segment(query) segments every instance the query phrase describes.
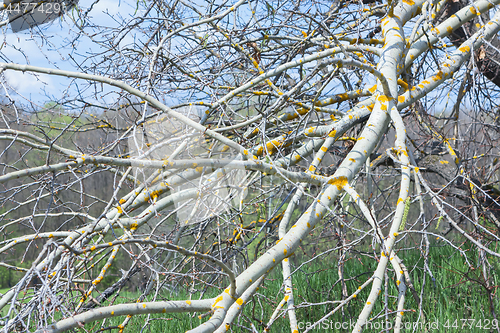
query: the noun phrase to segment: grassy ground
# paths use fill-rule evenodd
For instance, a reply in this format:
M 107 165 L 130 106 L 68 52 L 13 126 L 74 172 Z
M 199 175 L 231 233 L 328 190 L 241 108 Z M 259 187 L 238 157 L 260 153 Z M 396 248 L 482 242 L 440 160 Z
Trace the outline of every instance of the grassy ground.
M 449 247 L 434 246 L 431 251 L 429 266 L 435 278 L 434 283 L 427 273 L 424 291 L 423 310 L 426 321 L 434 323 L 428 332 L 493 332 L 492 325 L 493 318 L 487 293 L 480 275 L 480 269 L 471 270 L 459 253 Z M 327 299 L 340 299 L 341 287 L 338 281 L 337 261 L 332 256 L 323 258 L 307 266 L 303 266 L 293 277 L 295 301 L 297 306 L 304 302 L 319 303 Z M 276 267 L 254 297 L 244 308 L 244 319 L 232 326 L 233 332 L 242 332 L 253 324 L 260 333 L 265 328 L 259 319 L 263 318 L 266 323 L 283 296 L 281 289 L 281 270 Z M 197 326 L 208 318 L 201 320 L 195 315 L 183 314 L 175 315 L 150 315 L 148 322 L 145 316 L 133 317 L 125 330 L 129 332 L 183 332 Z M 370 277 L 377 262 L 364 256 L 348 260 L 344 270 L 346 278 L 347 289 L 350 294 Z M 369 290 L 365 290 L 344 309 L 330 317 L 327 323 L 331 328 L 318 328 L 313 332 L 348 332 L 352 329 L 340 329 L 338 325 L 354 321 L 366 301 Z M 399 251 L 399 256 L 403 259 L 407 266 L 418 295 L 424 279 L 423 261 L 418 251 Z M 305 329 L 308 322 L 315 322 L 333 309 L 333 303 L 299 308 L 296 313 Z M 405 325 L 414 325 L 419 317 L 417 303 L 408 289 L 406 294 L 405 313 L 403 318 Z M 281 313 L 271 327 L 269 332 L 290 332 L 288 319 Z M 500 266 L 498 261 L 491 260 L 495 265 L 491 270 L 493 286 L 498 286 L 500 278 Z M 128 292 L 117 298 L 116 303 L 134 302 L 139 293 Z M 372 313 L 373 318 L 384 314 L 381 302 L 386 297 L 383 289 L 379 299 Z M 118 317 L 105 321 L 103 327 L 115 327 L 121 324 L 126 317 Z M 384 316 L 374 319 L 374 326 L 364 332 L 378 332 L 383 331 L 378 325 L 384 321 Z M 397 295 L 397 289 L 393 274 L 389 273 L 389 286 L 390 295 Z M 103 322 L 88 323 L 85 328 L 90 332 L 94 332 L 100 329 Z M 176 294 L 164 294 L 162 299 L 186 299 L 186 295 Z M 396 309 L 396 297 L 389 296 L 389 311 Z M 500 313 L 500 301 L 494 297 L 494 306 L 496 313 Z M 216 296 L 219 291 L 215 289 L 205 294 L 204 297 Z M 468 253 L 471 259 L 478 258 L 476 253 Z M 408 326 L 402 332 L 413 332 Z M 193 295 L 192 299 L 196 299 L 198 295 Z M 426 331 L 417 328 L 417 332 Z M 0 292 L 6 292 L 4 287 Z
M 2 317 L 6 316 L 7 312 L 8 314 L 8 309 L 9 308 L 5 307 L 1 310 L 0 311 L 0 316 Z M 9 289 L 10 288 L 0 288 L 0 294 L 2 294 L 2 295 L 6 293 Z
M 423 312 L 427 322 L 432 322 L 434 326 L 430 327 L 429 332 L 493 332 L 491 322 L 493 318 L 486 289 L 482 287 L 479 270 L 470 270 L 459 253 L 448 247 L 434 247 L 431 252 L 431 259 L 429 264 L 435 279 L 434 283 L 427 274 L 424 290 Z M 318 303 L 327 299 L 339 299 L 341 291 L 337 273 L 337 263 L 329 258 L 325 258 L 318 263 L 303 267 L 294 276 L 294 293 L 297 306 L 303 302 Z M 240 322 L 245 327 L 251 327 L 249 320 L 261 332 L 264 328 L 258 319 L 263 318 L 266 322 L 283 296 L 281 290 L 281 271 L 277 268 L 263 284 L 258 293 L 245 307 L 244 314 L 247 322 Z M 171 332 L 181 332 L 197 326 L 203 321 L 192 315 L 155 315 L 149 326 L 143 332 L 166 331 Z M 376 264 L 373 260 L 352 258 L 345 266 L 345 274 L 351 278 L 347 283 L 348 292 L 351 293 L 370 276 Z M 418 294 L 422 285 L 424 273 L 421 268 L 424 265 L 419 253 L 415 251 L 402 251 L 398 254 L 406 263 Z M 343 312 L 339 312 L 329 318 L 328 326 L 353 321 L 364 305 L 369 290 L 364 290 Z M 329 304 L 301 308 L 296 311 L 305 328 L 308 322 L 315 322 L 335 307 Z M 417 303 L 408 290 L 406 297 L 404 323 L 409 326 L 415 324 L 419 316 Z M 271 327 L 271 332 L 290 332 L 287 318 L 281 314 Z M 140 332 L 145 322 L 144 317 L 140 318 L 134 317 L 128 327 L 129 332 Z M 500 278 L 500 266 L 496 260 L 496 265 L 492 270 L 493 285 L 497 286 Z M 397 289 L 392 274 L 388 274 L 390 295 L 397 295 Z M 106 322 L 105 326 L 118 326 L 124 318 L 115 318 Z M 374 320 L 374 326 L 365 332 L 380 332 L 375 323 L 385 321 L 382 317 Z M 384 312 L 379 301 L 373 310 L 373 316 Z M 389 301 L 390 310 L 396 309 L 396 298 L 390 296 Z M 500 301 L 494 297 L 494 305 L 496 313 L 500 313 Z M 244 331 L 243 327 L 236 324 L 231 328 L 235 332 Z M 99 328 L 100 324 L 95 323 L 88 327 L 94 330 Z M 314 332 L 331 331 L 331 329 L 319 328 Z M 351 329 L 333 329 L 337 332 L 347 332 Z M 184 299 L 174 295 L 167 295 L 171 299 Z M 385 297 L 383 290 L 379 300 Z M 129 301 L 121 297 L 120 302 Z M 473 259 L 478 257 L 469 253 Z M 409 332 L 414 329 L 402 329 Z

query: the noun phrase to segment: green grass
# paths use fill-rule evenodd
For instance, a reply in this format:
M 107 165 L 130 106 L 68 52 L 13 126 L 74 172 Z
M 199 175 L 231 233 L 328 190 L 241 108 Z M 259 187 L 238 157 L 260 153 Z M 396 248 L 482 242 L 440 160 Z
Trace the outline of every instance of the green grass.
M 490 332 L 484 326 L 484 320 L 493 320 L 486 289 L 482 286 L 481 269 L 470 269 L 459 252 L 447 247 L 436 245 L 431 248 L 429 266 L 435 278 L 435 285 L 427 273 L 424 289 L 423 311 L 427 322 L 438 322 L 438 328 L 429 332 Z M 304 302 L 319 303 L 329 299 L 341 300 L 341 286 L 338 282 L 337 258 L 330 254 L 302 267 L 293 277 L 295 304 L 299 305 Z M 253 324 L 259 331 L 263 331 L 264 327 L 260 319 L 266 324 L 277 305 L 283 297 L 281 266 L 277 266 L 269 275 L 256 294 L 244 307 L 242 320 L 231 327 L 233 333 L 246 331 L 238 324 L 249 327 Z M 148 324 L 142 332 L 183 332 L 197 326 L 209 318 L 199 319 L 198 314 L 156 314 L 150 315 Z M 349 258 L 345 264 L 344 271 L 348 293 L 352 294 L 360 285 L 370 277 L 377 264 L 368 254 Z M 424 278 L 423 259 L 417 250 L 399 251 L 398 256 L 403 260 L 410 273 L 414 285 L 419 295 Z M 365 304 L 369 289 L 365 289 L 343 309 L 329 318 L 333 324 L 354 321 Z M 318 320 L 334 308 L 334 303 L 298 308 L 297 316 L 304 326 Z M 408 325 L 416 322 L 418 317 L 417 304 L 409 289 L 406 294 L 405 311 L 402 322 Z M 394 311 L 396 307 L 397 286 L 394 280 L 394 273 L 389 270 L 389 310 Z M 271 327 L 270 332 L 290 332 L 288 318 L 281 313 Z M 133 316 L 125 330 L 129 332 L 140 332 L 146 322 L 146 316 Z M 500 278 L 500 263 L 492 258 L 489 262 L 493 265 L 491 272 L 491 284 L 498 287 Z M 118 297 L 114 304 L 135 302 L 139 294 L 135 292 L 125 292 Z M 117 333 L 116 327 L 122 323 L 125 317 L 116 317 L 105 321 L 103 327 L 114 327 L 113 331 Z M 384 288 L 373 310 L 372 317 L 383 312 L 383 301 L 385 297 Z M 188 299 L 187 293 L 174 294 L 166 292 L 161 295 L 160 299 Z M 90 332 L 97 332 L 103 323 L 100 321 L 87 324 L 85 328 Z M 204 294 L 204 298 L 215 297 L 221 292 L 219 288 L 211 288 Z M 478 254 L 470 250 L 467 254 L 474 265 Z M 494 297 L 494 306 L 496 313 L 500 313 L 500 301 Z M 364 332 L 380 332 L 382 329 L 365 329 Z M 468 327 L 472 323 L 476 326 L 480 319 L 482 327 Z M 317 329 L 313 332 L 333 331 L 330 329 Z M 349 332 L 352 330 L 334 329 L 335 332 Z M 374 320 L 374 322 L 383 322 L 383 316 Z M 201 294 L 193 294 L 191 299 L 197 299 Z M 394 323 L 394 315 L 390 315 L 390 321 Z M 8 289 L 2 288 L 0 292 L 4 293 Z M 405 328 L 403 332 L 414 331 Z M 443 327 L 447 322 L 449 327 Z
M 8 307 L 4 307 L 4 308 L 0 310 L 0 316 L 3 317 L 7 315 L 8 311 Z M 0 288 L 0 294 L 2 294 L 2 295 L 6 293 L 6 292 L 10 290 L 10 288 Z
M 439 329 L 429 331 L 442 332 L 489 332 L 484 327 L 484 320 L 493 319 L 486 291 L 479 283 L 470 281 L 471 278 L 480 281 L 479 269 L 471 271 L 459 253 L 448 247 L 433 247 L 429 264 L 435 278 L 435 285 L 427 273 L 424 289 L 424 300 L 423 311 L 427 322 L 438 322 Z M 336 258 L 328 257 L 303 268 L 294 275 L 294 293 L 296 306 L 303 302 L 318 303 L 328 299 L 340 299 L 341 289 L 338 279 Z M 246 327 L 251 327 L 249 320 L 261 332 L 264 327 L 259 321 L 261 312 L 266 324 L 277 304 L 281 301 L 283 294 L 280 290 L 282 280 L 281 269 L 277 267 L 266 280 L 252 300 L 247 303 L 244 309 L 245 320 L 241 323 Z M 205 321 L 191 314 L 167 315 L 151 315 L 152 320 L 143 332 L 153 332 L 157 331 L 180 332 L 193 328 Z M 346 264 L 344 274 L 350 280 L 346 281 L 348 293 L 352 293 L 371 275 L 377 263 L 367 257 L 351 258 Z M 404 261 L 410 272 L 413 283 L 419 296 L 423 281 L 423 261 L 418 251 L 402 251 L 398 254 Z M 343 310 L 328 318 L 333 322 L 348 322 L 355 319 L 364 305 L 370 289 L 366 289 Z M 335 306 L 330 304 L 297 309 L 297 316 L 304 324 L 316 321 L 332 310 Z M 418 315 L 416 302 L 408 289 L 406 294 L 405 311 L 403 322 L 408 325 L 417 321 Z M 290 332 L 288 319 L 281 314 L 271 327 L 271 332 Z M 145 316 L 133 317 L 126 330 L 130 332 L 139 332 L 145 323 Z M 500 265 L 492 260 L 495 264 L 491 272 L 494 285 L 498 285 L 500 274 Z M 394 279 L 393 273 L 389 273 L 389 295 L 397 295 L 397 288 Z M 381 294 L 372 314 L 379 314 L 383 309 L 384 289 Z M 124 317 L 107 320 L 105 326 L 117 326 L 123 322 Z M 122 298 L 118 298 L 117 302 L 130 302 L 138 295 L 131 293 Z M 97 322 L 85 327 L 95 332 L 101 325 Z M 392 312 L 396 307 L 396 298 L 390 298 L 389 307 Z M 475 326 L 480 319 L 484 328 L 476 327 L 468 328 L 473 319 Z M 184 295 L 164 295 L 171 299 L 186 299 Z M 497 314 L 500 310 L 500 302 L 495 298 L 493 303 Z M 219 291 L 213 290 L 204 297 L 216 296 Z M 233 324 L 232 331 L 237 332 L 245 330 Z M 378 332 L 382 329 L 366 329 L 365 332 Z M 326 329 L 316 329 L 315 332 L 324 332 Z M 343 333 L 351 330 L 334 330 Z M 381 322 L 384 318 L 379 318 L 374 321 Z M 467 253 L 473 258 L 478 258 L 471 253 Z M 468 275 L 470 279 L 465 278 L 464 273 Z M 390 316 L 391 322 L 395 316 Z

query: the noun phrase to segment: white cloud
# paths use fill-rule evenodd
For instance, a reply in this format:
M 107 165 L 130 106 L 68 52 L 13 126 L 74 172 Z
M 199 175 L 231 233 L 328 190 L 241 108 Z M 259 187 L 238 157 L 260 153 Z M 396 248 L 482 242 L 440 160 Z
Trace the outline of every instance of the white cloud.
M 118 14 L 123 17 L 126 17 L 134 13 L 135 9 L 130 3 L 126 2 L 119 2 L 112 0 L 102 0 L 95 4 L 92 9 L 91 14 L 93 18 L 98 20 L 101 19 L 109 20 L 109 15 L 113 16 Z M 105 21 L 107 25 L 111 25 L 109 21 Z M 133 4 L 137 3 L 134 0 Z
M 40 74 L 24 73 L 18 71 L 6 70 L 4 74 L 8 84 L 18 93 L 26 97 L 29 97 L 29 95 L 34 93 L 39 94 L 44 87 L 48 87 L 52 86 L 52 78 L 48 75 L 44 74 Z
M 116 1 L 110 0 L 102 0 L 98 2 L 93 6 L 92 14 L 95 15 L 98 13 L 102 13 L 102 12 L 111 14 L 112 15 L 117 14 L 120 10 L 120 5 Z

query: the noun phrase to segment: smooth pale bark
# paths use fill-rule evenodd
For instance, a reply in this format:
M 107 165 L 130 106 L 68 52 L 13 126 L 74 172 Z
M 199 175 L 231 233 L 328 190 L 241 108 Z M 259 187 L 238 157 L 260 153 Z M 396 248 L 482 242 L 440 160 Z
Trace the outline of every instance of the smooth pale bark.
M 0 129 L 0 140 L 5 140 L 44 152 L 55 151 L 67 161 L 11 171 L 0 176 L 0 183 L 64 171 L 70 172 L 83 166 L 126 167 L 119 188 L 132 168 L 156 170 L 145 183 L 138 185 L 123 197 L 111 199 L 102 214 L 83 227 L 70 231 L 45 232 L 9 240 L 0 249 L 0 253 L 36 239 L 63 238 L 28 272 L 48 275 L 45 288 L 56 282 L 76 257 L 85 260 L 111 249 L 105 264 L 84 295 L 73 316 L 41 328 L 36 332 L 60 332 L 98 320 L 115 316 L 144 314 L 211 311 L 212 317 L 189 332 L 224 332 L 230 329 L 267 274 L 278 265 L 282 265 L 284 297 L 270 317 L 269 324 L 273 323 L 282 307 L 286 310 L 291 333 L 298 330 L 290 258 L 316 226 L 332 213 L 335 201 L 345 192 L 350 196 L 372 228 L 373 237 L 378 242 L 380 257 L 375 271 L 362 285 L 314 325 L 317 326 L 366 289 L 370 289 L 353 332 L 361 332 L 366 324 L 382 290 L 389 262 L 395 272 L 398 288 L 395 322 L 398 328 L 403 320 L 406 286 L 402 260 L 395 254 L 399 232 L 406 222 L 404 215 L 409 201 L 411 170 L 415 173 L 441 214 L 461 234 L 482 251 L 496 257 L 500 255 L 477 241 L 452 219 L 420 173 L 408 142 L 406 125 L 400 113 L 439 87 L 461 70 L 474 50 L 478 68 L 495 84 L 500 84 L 498 64 L 493 60 L 500 23 L 500 12 L 480 28 L 474 28 L 478 16 L 497 6 L 500 1 L 478 1 L 470 6 L 447 7 L 445 16 L 436 27 L 415 29 L 410 36 L 405 36 L 406 23 L 430 6 L 422 0 L 393 2 L 381 22 L 382 42 L 350 39 L 328 38 L 329 27 L 321 25 L 326 35 L 313 38 L 303 31 L 304 43 L 316 43 L 324 46 L 313 52 L 288 59 L 267 70 L 258 62 L 259 46 L 252 46 L 255 54 L 249 54 L 242 45 L 230 44 L 235 49 L 241 51 L 255 67 L 253 76 L 212 102 L 199 123 L 172 109 L 150 94 L 156 63 L 160 57 L 160 51 L 172 36 L 206 23 L 231 40 L 218 21 L 234 12 L 246 2 L 241 0 L 217 15 L 173 30 L 162 38 L 150 61 L 146 92 L 122 81 L 99 75 L 0 62 L 2 70 L 40 73 L 106 84 L 123 90 L 155 107 L 205 138 L 236 153 L 238 158 L 232 159 L 208 155 L 191 159 L 175 158 L 186 145 L 164 160 L 155 160 L 142 153 L 136 159 L 84 154 L 58 146 L 31 133 L 9 129 Z M 275 177 L 298 188 L 284 213 L 278 229 L 279 240 L 238 275 L 223 258 L 176 245 L 185 226 L 181 226 L 173 244 L 136 236 L 136 230 L 142 229 L 168 207 L 194 199 L 198 205 L 203 195 L 218 191 L 227 171 L 244 170 Z M 84 303 L 114 263 L 115 256 L 125 244 L 134 244 L 141 253 L 154 249 L 166 249 L 186 256 L 186 262 L 195 258 L 213 264 L 229 284 L 226 290 L 213 299 L 125 304 L 103 307 L 80 313 Z M 390 223 L 384 232 L 378 225 L 372 211 L 354 187 L 353 182 L 382 141 L 391 126 L 396 130 L 387 154 L 399 172 L 398 193 Z M 286 75 L 287 71 L 315 65 L 308 70 L 316 73 L 331 67 L 336 71 L 357 69 L 361 75 L 369 75 L 376 85 L 366 89 L 355 89 L 327 98 L 314 98 L 309 104 L 294 101 L 294 88 L 286 92 L 270 80 Z M 226 108 L 243 94 L 273 96 L 274 101 L 269 108 L 238 123 L 216 128 L 205 125 L 211 115 Z M 417 59 L 445 37 L 449 37 L 458 48 L 445 58 L 436 62 L 438 70 L 412 86 L 402 79 Z M 364 124 L 353 145 L 331 175 L 321 175 L 317 173 L 335 143 L 358 124 Z M 273 130 L 285 124 L 301 124 L 313 111 L 331 116 L 327 125 L 308 124 L 272 137 Z M 294 211 L 309 184 L 320 187 L 319 194 L 296 220 L 291 219 Z M 1 297 L 0 309 L 14 303 L 16 295 L 28 282 L 24 280 Z M 352 105 L 352 109 L 346 112 L 327 108 L 334 104 L 363 98 L 367 98 Z M 112 234 L 114 229 L 123 229 L 123 236 L 112 241 L 104 242 L 105 236 Z M 379 58 L 376 67 L 363 60 L 363 51 Z M 451 145 L 447 143 L 449 154 L 453 156 L 461 173 L 465 171 Z M 279 103 L 294 104 L 298 109 L 284 111 L 278 115 Z M 236 244 L 238 231 L 242 234 L 243 224 L 236 223 L 233 237 L 228 241 Z M 242 193 L 248 183 L 245 177 L 235 188 Z M 301 163 L 307 163 L 307 171 L 291 170 Z M 231 136 L 232 131 L 246 128 L 246 133 Z M 491 236 L 497 237 L 475 221 L 477 227 Z M 75 266 L 78 273 L 84 270 L 84 263 Z M 368 42 L 382 47 L 363 45 L 357 42 Z M 260 89 L 266 84 L 270 89 L 264 93 Z M 263 120 L 267 120 L 255 128 L 249 127 Z M 234 198 L 228 195 L 220 200 L 230 201 Z M 172 189 L 183 186 L 187 187 L 176 192 Z M 145 110 L 140 123 L 146 121 Z M 188 224 L 194 213 L 183 223 Z M 312 155 L 311 163 L 305 159 Z M 194 183 L 197 187 L 187 188 Z

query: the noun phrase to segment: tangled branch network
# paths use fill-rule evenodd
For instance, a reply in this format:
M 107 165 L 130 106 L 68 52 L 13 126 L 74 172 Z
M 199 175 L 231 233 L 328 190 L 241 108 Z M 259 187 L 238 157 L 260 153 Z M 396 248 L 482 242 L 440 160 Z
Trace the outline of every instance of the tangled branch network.
M 31 14 L 27 11 L 12 15 L 12 5 L 1 8 L 5 41 L 0 50 L 3 97 L 0 132 L 0 205 L 0 324 L 2 332 L 125 331 L 158 330 L 200 332 L 308 332 L 330 323 L 352 321 L 348 329 L 358 333 L 381 320 L 398 333 L 407 321 L 424 325 L 435 318 L 432 286 L 445 290 L 439 266 L 431 263 L 441 253 L 457 256 L 460 267 L 445 268 L 446 273 L 471 283 L 485 299 L 485 309 L 477 309 L 494 323 L 500 306 L 495 296 L 500 266 L 499 133 L 500 41 L 500 1 L 246 1 L 120 1 L 120 5 L 102 0 L 68 5 L 51 23 L 34 24 L 22 33 L 8 24 Z M 33 12 L 43 7 L 32 3 Z

